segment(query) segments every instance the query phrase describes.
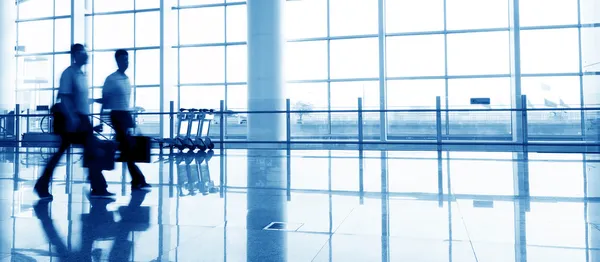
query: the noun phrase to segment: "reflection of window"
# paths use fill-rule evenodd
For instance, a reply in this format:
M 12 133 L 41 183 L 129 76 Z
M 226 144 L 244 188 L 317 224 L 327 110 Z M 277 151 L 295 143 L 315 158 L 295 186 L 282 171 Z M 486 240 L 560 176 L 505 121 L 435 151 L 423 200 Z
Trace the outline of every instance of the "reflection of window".
M 495 74 L 508 74 L 510 71 L 509 58 L 510 60 L 509 49 L 509 32 L 486 32 L 482 33 L 470 33 L 448 34 L 448 75 L 472 75 Z
M 411 108 L 420 109 L 429 108 L 431 109 L 436 107 L 436 96 L 440 96 L 443 104 L 445 100 L 445 80 L 442 79 L 438 80 L 387 80 L 387 107 L 390 109 Z
M 375 81 L 363 82 L 365 81 L 358 81 L 354 82 L 331 82 L 331 109 L 345 109 L 350 110 L 358 108 L 358 98 L 362 96 L 363 104 L 363 108 L 368 109 L 379 109 L 379 83 Z
M 159 12 L 142 12 L 136 14 L 136 36 L 135 43 L 136 47 L 156 46 L 160 45 L 159 41 L 160 37 L 160 21 Z
M 24 1 L 18 4 L 18 19 L 20 20 L 36 18 L 47 17 L 53 17 L 53 9 L 54 4 L 52 0 L 30 0 L 28 1 Z M 61 1 L 56 1 L 59 2 Z M 70 14 L 70 9 L 69 12 Z
M 93 62 L 93 86 L 103 86 L 104 82 L 108 76 L 117 70 L 117 67 L 114 55 L 114 52 L 110 51 L 111 52 L 97 52 L 93 53 L 93 57 L 91 62 Z M 131 82 L 134 82 L 133 74 L 135 65 L 134 61 L 134 52 L 129 52 L 129 56 L 130 66 L 126 73 L 129 77 Z
M 224 72 L 224 47 L 195 47 L 191 48 L 180 48 L 180 83 L 222 83 L 225 81 Z
M 93 3 L 93 10 L 95 13 L 100 12 L 123 11 L 126 10 L 133 10 L 134 8 L 134 0 L 94 0 Z
M 327 79 L 327 41 L 309 41 L 307 42 L 290 42 L 286 43 L 286 78 L 289 80 L 306 80 Z
M 150 49 L 148 50 L 140 50 L 136 51 L 136 78 L 135 85 L 155 85 L 159 84 L 160 80 L 160 54 L 159 49 Z
M 220 100 L 223 100 L 225 92 L 224 86 L 219 85 L 217 86 L 180 86 L 180 108 L 199 108 L 220 109 Z
M 211 43 L 220 43 L 224 42 L 225 31 L 224 20 L 224 7 L 210 7 L 208 8 L 204 8 L 184 9 L 180 10 L 179 22 L 180 28 L 180 44 L 184 45 L 188 44 Z
M 227 47 L 227 82 L 247 82 L 247 45 L 233 45 Z
M 40 20 L 42 21 L 22 22 L 18 23 L 18 45 L 23 46 L 25 50 L 21 53 L 32 53 L 53 52 L 53 20 Z
M 293 83 L 287 84 L 287 93 L 291 103 L 293 105 L 299 102 L 301 102 L 312 105 L 313 110 L 325 110 L 328 108 L 327 91 L 327 83 Z
M 471 98 L 490 98 L 490 104 L 492 108 L 510 108 L 511 104 L 511 99 L 510 78 L 477 78 L 475 79 L 450 79 L 448 82 L 448 103 L 451 108 L 465 108 L 469 107 Z
M 578 0 L 519 0 L 520 27 L 529 26 L 562 25 L 578 24 Z
M 401 32 L 444 31 L 444 0 L 431 0 L 427 1 L 423 0 L 419 1 L 409 0 L 395 0 L 386 2 L 386 30 L 388 33 Z
M 247 110 L 247 105 L 248 101 L 247 96 L 247 86 L 245 85 L 228 85 L 227 88 L 227 109 L 232 110 Z
M 331 61 L 331 78 L 359 78 L 378 77 L 379 71 L 379 63 L 378 38 L 363 38 L 361 39 L 357 39 L 337 40 L 331 41 L 330 53 Z
M 421 35 L 423 36 L 388 37 L 386 46 L 387 66 L 387 73 L 389 77 L 402 76 L 437 76 L 445 74 L 444 40 L 444 35 Z
M 289 39 L 310 38 L 317 37 L 323 37 L 327 35 L 327 1 L 314 0 L 312 1 L 285 1 L 286 15 L 286 37 Z
M 226 7 L 227 17 L 226 26 L 227 24 L 227 42 L 242 42 L 247 41 L 247 14 L 246 5 L 235 5 Z
M 95 50 L 100 49 L 126 48 L 134 46 L 134 21 L 133 14 L 118 14 L 116 15 L 98 15 L 94 16 L 94 33 L 93 38 Z
M 70 17 L 65 19 L 56 19 L 55 22 L 55 52 L 61 52 L 70 50 L 71 40 L 71 21 Z
M 509 23 L 508 4 L 508 0 L 487 0 L 483 1 L 479 0 L 447 0 L 447 26 L 448 30 L 472 29 L 495 28 L 507 28 Z
M 378 30 L 378 5 L 377 1 L 351 0 L 330 0 L 330 28 L 332 36 L 353 35 L 377 34 Z
M 579 71 L 578 36 L 578 30 L 574 28 L 572 29 L 531 30 L 525 30 L 521 31 L 521 57 L 522 73 L 526 74 L 533 73 L 567 73 Z

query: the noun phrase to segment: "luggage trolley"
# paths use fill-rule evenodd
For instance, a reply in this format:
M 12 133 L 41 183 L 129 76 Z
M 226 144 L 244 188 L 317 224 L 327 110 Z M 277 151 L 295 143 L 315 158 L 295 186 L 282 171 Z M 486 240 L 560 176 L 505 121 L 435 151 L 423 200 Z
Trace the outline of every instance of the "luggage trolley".
M 196 115 L 197 126 L 192 126 L 192 130 L 196 127 L 197 132 L 195 137 L 194 142 L 198 149 L 204 151 L 207 149 L 214 149 L 214 144 L 209 137 L 210 126 L 211 122 L 214 118 L 214 110 L 210 109 L 200 109 Z

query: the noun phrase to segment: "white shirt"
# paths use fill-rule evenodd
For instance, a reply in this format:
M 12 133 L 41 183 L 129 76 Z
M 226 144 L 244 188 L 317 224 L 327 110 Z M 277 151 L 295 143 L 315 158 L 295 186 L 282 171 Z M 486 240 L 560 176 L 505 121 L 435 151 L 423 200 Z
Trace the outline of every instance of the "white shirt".
M 117 71 L 108 76 L 105 81 L 102 91 L 103 109 L 106 110 L 113 110 L 126 111 L 130 110 L 131 92 L 132 88 L 128 76 L 122 73 Z
M 87 115 L 89 112 L 89 99 L 88 101 L 89 91 L 87 85 L 87 76 L 79 69 L 74 66 L 70 66 L 64 70 L 60 78 L 59 95 L 70 95 L 76 111 L 78 113 Z

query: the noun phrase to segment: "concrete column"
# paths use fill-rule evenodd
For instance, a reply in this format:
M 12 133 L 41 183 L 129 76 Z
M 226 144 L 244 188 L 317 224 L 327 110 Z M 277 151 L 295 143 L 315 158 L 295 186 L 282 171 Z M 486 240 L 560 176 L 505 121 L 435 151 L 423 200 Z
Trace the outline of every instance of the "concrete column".
M 170 101 L 176 101 L 177 97 L 177 91 L 176 87 L 177 81 L 177 66 L 172 66 L 177 64 L 177 52 L 171 47 L 177 44 L 177 30 L 172 30 L 172 28 L 177 28 L 177 19 L 176 12 L 172 11 L 172 7 L 177 5 L 177 0 L 161 0 L 160 23 L 160 98 L 160 112 L 168 112 L 170 108 Z M 159 136 L 165 138 L 169 136 L 171 127 L 169 119 L 169 115 L 164 115 L 160 117 L 160 127 Z
M 283 21 L 284 0 L 251 0 L 247 2 L 248 34 L 248 111 L 260 111 L 285 110 L 285 79 L 283 75 L 283 57 L 285 45 L 283 34 L 284 19 Z M 285 114 L 249 114 L 247 122 L 248 134 L 248 140 L 254 141 L 269 140 L 285 140 Z
M 588 244 L 590 248 L 594 248 L 594 250 L 590 250 L 590 261 L 600 261 L 600 253 L 597 249 L 600 245 L 600 233 L 592 226 L 600 224 L 600 203 L 591 200 L 587 205 L 587 222 L 589 226 Z M 588 154 L 584 155 L 585 163 L 585 171 L 587 175 L 587 197 L 596 199 L 600 198 L 600 162 L 600 156 L 596 154 Z
M 247 179 L 249 188 L 247 192 L 247 261 L 286 261 L 286 235 L 282 232 L 274 232 L 267 237 L 262 233 L 263 228 L 273 222 L 286 222 L 286 164 L 284 151 L 263 149 L 252 149 L 247 152 L 248 168 Z M 247 4 L 248 36 L 248 111 L 285 111 L 285 79 L 283 75 L 283 57 L 285 44 L 282 31 L 284 23 L 284 0 L 248 0 Z M 285 130 L 286 122 L 285 114 L 248 114 L 248 141 L 284 141 L 286 134 Z M 265 188 L 275 188 L 279 190 L 270 190 Z
M 13 109 L 15 105 L 16 87 L 16 62 L 15 57 L 16 35 L 16 16 L 17 9 L 14 1 L 0 1 L 0 35 L 2 36 L 0 39 L 0 112 L 3 110 Z

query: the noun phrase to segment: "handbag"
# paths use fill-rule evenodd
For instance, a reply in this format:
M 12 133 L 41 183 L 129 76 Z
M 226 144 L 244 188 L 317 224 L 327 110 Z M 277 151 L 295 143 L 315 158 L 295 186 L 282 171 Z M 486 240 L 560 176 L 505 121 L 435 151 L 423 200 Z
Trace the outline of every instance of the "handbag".
M 127 162 L 129 161 L 143 163 L 151 163 L 151 153 L 152 139 L 147 136 L 128 136 L 127 138 L 130 146 L 129 155 L 125 154 L 124 156 L 116 160 L 119 162 Z
M 89 168 L 90 161 L 94 161 L 100 170 L 105 170 L 107 171 L 114 170 L 115 166 L 115 160 L 116 150 L 117 146 L 115 142 L 110 140 L 101 140 L 95 139 L 93 149 L 95 149 L 91 152 L 84 151 L 83 162 L 83 167 Z

